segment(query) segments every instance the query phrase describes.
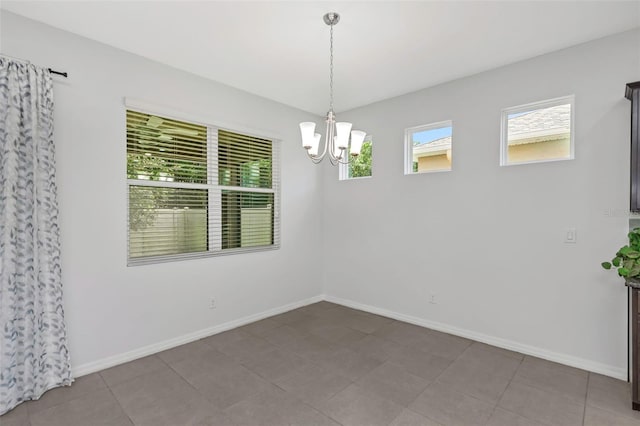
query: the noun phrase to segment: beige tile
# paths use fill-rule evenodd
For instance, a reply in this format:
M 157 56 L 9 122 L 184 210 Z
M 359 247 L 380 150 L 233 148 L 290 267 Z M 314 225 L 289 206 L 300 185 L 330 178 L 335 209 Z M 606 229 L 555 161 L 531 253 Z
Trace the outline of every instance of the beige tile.
M 277 348 L 276 346 L 261 338 L 250 335 L 246 337 L 226 344 L 216 345 L 217 350 L 240 362 L 253 362 L 265 357 L 267 353 L 271 352 Z
M 29 426 L 29 415 L 27 407 L 27 403 L 22 403 L 17 406 L 8 412 L 0 416 L 0 425 L 5 426 Z
M 315 426 L 340 426 L 325 415 L 298 400 L 294 396 L 276 388 L 272 387 L 263 391 L 233 405 L 225 410 L 235 424 L 247 426 L 255 425 L 266 426 L 296 425 Z
M 389 360 L 392 356 L 401 354 L 406 348 L 406 347 L 392 341 L 373 335 L 368 335 L 363 338 L 347 345 L 348 348 L 357 352 L 362 353 L 372 358 L 383 362 Z
M 210 351 L 212 348 L 201 340 L 192 342 L 166 350 L 157 354 L 158 357 L 168 364 L 171 365 L 202 352 Z
M 282 346 L 284 349 L 297 354 L 309 360 L 316 362 L 319 360 L 328 357 L 340 348 L 329 341 L 316 336 L 308 335 L 300 339 L 295 339 Z
M 512 382 L 508 387 L 499 403 L 499 407 L 527 418 L 535 420 L 545 424 L 557 426 L 570 425 L 578 425 L 582 424 L 584 408 L 584 404 L 577 403 L 575 400 L 567 396 L 557 393 L 539 389 L 517 382 Z
M 303 401 L 315 406 L 324 402 L 351 384 L 350 380 L 331 371 L 312 364 L 310 364 L 300 369 L 295 370 L 275 381 L 278 386 L 294 395 Z
M 167 406 L 158 402 L 172 399 L 176 401 L 183 401 L 201 398 L 198 392 L 174 371 L 167 369 L 140 376 L 112 387 L 111 390 L 126 413 L 136 422 L 144 420 L 154 413 L 166 412 Z
M 290 346 L 302 340 L 308 336 L 308 334 L 289 326 L 285 325 L 280 327 L 263 332 L 261 336 L 263 338 L 269 342 L 277 346 L 282 347 Z
M 1 426 L 63 426 L 112 424 L 116 426 L 211 425 L 235 426 L 242 425 L 357 425 L 427 426 L 476 424 L 525 426 L 581 424 L 586 411 L 585 425 L 640 425 L 640 413 L 630 410 L 630 389 L 628 384 L 596 374 L 590 376 L 587 393 L 585 382 L 586 372 L 513 352 L 337 305 L 323 303 L 309 306 L 194 342 L 81 379 L 73 387 L 48 391 L 39 401 L 26 403 L 0 419 Z
M 175 363 L 170 367 L 182 377 L 187 378 L 202 375 L 208 375 L 233 369 L 240 365 L 237 361 L 226 355 L 213 349 L 207 351 L 194 353 L 189 357 Z
M 632 404 L 631 387 L 630 383 L 590 372 L 587 399 L 587 404 L 599 408 L 635 419 L 640 421 L 640 412 L 632 409 Z
M 347 345 L 358 341 L 365 337 L 365 333 L 350 328 L 337 325 L 328 325 L 315 328 L 309 333 L 322 338 L 337 345 Z
M 278 323 L 282 325 L 286 325 L 288 324 L 295 323 L 311 318 L 312 316 L 308 314 L 301 310 L 293 310 L 274 316 L 270 317 L 269 319 Z
M 364 312 L 353 309 L 340 305 L 336 305 L 331 309 L 324 312 L 324 317 L 331 318 L 338 320 L 341 322 L 343 322 L 351 318 L 358 316 Z
M 585 411 L 584 426 L 640 426 L 640 420 L 631 418 L 620 414 L 595 407 L 587 406 Z
M 506 358 L 510 358 L 514 359 L 518 361 L 523 361 L 524 355 L 520 353 L 505 349 L 479 342 L 473 342 L 465 352 L 465 356 L 467 354 L 482 357 L 486 355 L 494 356 L 500 359 Z
M 410 346 L 433 355 L 452 360 L 457 359 L 471 345 L 472 341 L 461 337 L 451 335 L 433 330 L 429 330 L 428 334 L 423 338 L 418 340 L 408 345 Z
M 389 359 L 391 361 L 404 367 L 409 373 L 417 375 L 431 381 L 435 380 L 438 376 L 442 374 L 445 370 L 452 362 L 450 359 L 444 358 L 411 348 L 405 348 L 401 351 L 393 354 Z
M 295 323 L 288 324 L 288 326 L 293 328 L 297 330 L 302 333 L 309 334 L 316 334 L 321 333 L 323 329 L 334 327 L 342 327 L 341 322 L 339 319 L 328 317 L 309 317 L 309 318 L 299 321 Z
M 500 408 L 496 408 L 488 422 L 486 426 L 544 426 L 543 424 L 504 410 Z
M 136 416 L 130 416 L 136 426 L 208 426 L 233 425 L 232 420 L 228 416 L 202 397 L 196 396 L 189 399 L 172 397 L 154 401 L 148 406 L 146 410 L 142 411 Z
M 510 379 L 514 376 L 523 359 L 523 355 L 506 350 L 479 343 L 473 343 L 456 361 L 472 363 L 486 372 L 492 375 L 496 375 Z
M 101 371 L 100 374 L 108 386 L 113 386 L 139 376 L 152 372 L 169 368 L 159 357 L 153 355 L 151 356 L 145 357 Z
M 133 424 L 125 414 L 116 400 L 111 393 L 109 389 L 105 388 L 88 393 L 83 396 L 38 412 L 30 415 L 30 421 L 32 426 L 84 426 L 91 425 L 132 426 Z
M 317 303 L 311 304 L 298 309 L 299 311 L 312 316 L 321 316 L 328 310 L 336 307 L 337 305 L 326 301 L 322 301 Z
M 347 318 L 343 321 L 343 325 L 367 334 L 371 334 L 389 324 L 395 321 L 394 320 L 373 314 L 363 312 L 359 312 L 357 315 Z
M 239 330 L 257 336 L 261 336 L 265 332 L 276 328 L 281 326 L 280 323 L 271 319 L 267 318 L 244 326 L 239 328 Z
M 395 342 L 402 345 L 408 346 L 413 345 L 426 339 L 430 331 L 425 328 L 410 324 L 396 321 L 384 325 L 373 333 L 375 335 Z
M 481 363 L 476 360 L 467 360 L 457 359 L 436 379 L 440 382 L 446 383 L 457 391 L 491 403 L 496 404 L 510 382 L 510 377 L 503 375 L 495 374 L 492 369 L 486 367 Z
M 366 392 L 394 402 L 400 405 L 406 406 L 413 402 L 422 391 L 429 385 L 429 381 L 421 377 L 409 373 L 401 366 L 390 362 L 386 362 L 358 380 L 356 384 Z
M 537 366 L 540 368 L 544 367 L 545 368 L 552 371 L 557 374 L 561 374 L 572 375 L 577 376 L 583 378 L 588 376 L 588 372 L 584 370 L 557 363 L 539 358 L 534 357 L 530 356 L 524 356 L 523 362 L 521 366 Z
M 581 370 L 548 361 L 527 356 L 518 369 L 513 380 L 522 383 L 544 390 L 556 392 L 571 398 L 578 403 L 583 403 L 586 397 L 588 376 L 586 371 Z
M 300 356 L 290 352 L 279 349 L 275 349 L 267 353 L 248 362 L 243 364 L 250 370 L 269 381 L 274 381 L 298 369 L 310 364 L 310 362 Z
M 325 356 L 315 358 L 314 361 L 323 367 L 331 370 L 353 381 L 357 380 L 381 364 L 381 362 L 365 355 L 345 348 L 341 348 L 331 352 Z
M 223 409 L 255 394 L 269 387 L 269 383 L 240 364 L 226 363 L 220 366 L 210 362 L 200 363 L 194 363 L 190 360 L 186 360 L 173 366 L 179 374 L 183 377 L 207 399 L 214 403 L 216 407 Z M 198 368 L 200 364 L 204 368 Z
M 400 414 L 403 409 L 400 405 L 394 403 L 388 400 L 370 395 L 365 392 L 356 385 L 354 383 L 331 398 L 325 403 L 320 405 L 320 410 L 344 426 L 361 426 L 365 425 L 369 426 L 388 425 Z
M 408 408 L 428 418 L 444 425 L 454 425 L 458 426 L 475 425 L 483 425 L 487 422 L 493 411 L 494 405 L 470 396 L 459 393 L 446 384 L 440 383 L 432 383 Z
M 40 399 L 29 402 L 26 406 L 31 414 L 83 396 L 90 392 L 107 387 L 102 378 L 98 373 L 83 376 L 78 378 L 73 382 L 71 386 L 60 387 L 52 389 L 43 394 Z
M 442 426 L 441 424 L 431 420 L 408 409 L 404 409 L 400 414 L 389 426 Z
M 251 334 L 238 328 L 237 328 L 210 336 L 205 338 L 201 339 L 201 343 L 202 342 L 217 350 L 221 347 L 229 345 L 246 338 L 251 336 Z

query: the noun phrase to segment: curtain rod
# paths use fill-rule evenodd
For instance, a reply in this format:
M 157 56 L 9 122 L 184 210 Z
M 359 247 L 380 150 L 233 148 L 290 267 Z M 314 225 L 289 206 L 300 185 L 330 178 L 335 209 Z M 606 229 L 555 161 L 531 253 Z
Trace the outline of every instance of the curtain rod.
M 68 73 L 66 72 L 57 71 L 50 68 L 48 68 L 48 71 L 52 74 L 60 75 L 61 76 L 66 78 L 68 77 Z
M 47 68 L 50 74 L 54 74 L 59 75 L 66 78 L 68 77 L 68 73 L 55 70 L 51 68 Z M 25 63 L 30 64 L 30 61 L 19 58 L 14 57 L 4 54 L 0 53 L 0 56 L 3 56 L 10 59 Z

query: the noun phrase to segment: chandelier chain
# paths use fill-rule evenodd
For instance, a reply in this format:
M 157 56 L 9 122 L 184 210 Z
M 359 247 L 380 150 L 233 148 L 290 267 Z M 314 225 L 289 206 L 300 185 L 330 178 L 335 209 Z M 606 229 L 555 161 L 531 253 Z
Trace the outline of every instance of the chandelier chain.
M 333 111 L 333 29 L 334 25 L 333 22 L 330 26 L 330 111 Z

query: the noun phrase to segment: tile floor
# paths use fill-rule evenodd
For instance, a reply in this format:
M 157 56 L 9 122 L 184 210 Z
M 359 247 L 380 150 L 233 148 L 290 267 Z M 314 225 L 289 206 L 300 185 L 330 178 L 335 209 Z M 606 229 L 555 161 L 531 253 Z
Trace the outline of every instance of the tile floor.
M 640 425 L 640 413 L 630 410 L 630 388 L 627 383 L 595 374 L 329 303 L 321 302 L 81 378 L 70 387 L 50 390 L 40 400 L 25 403 L 0 418 L 1 426 L 185 425 L 346 426 L 488 425 L 522 426 L 545 425 Z

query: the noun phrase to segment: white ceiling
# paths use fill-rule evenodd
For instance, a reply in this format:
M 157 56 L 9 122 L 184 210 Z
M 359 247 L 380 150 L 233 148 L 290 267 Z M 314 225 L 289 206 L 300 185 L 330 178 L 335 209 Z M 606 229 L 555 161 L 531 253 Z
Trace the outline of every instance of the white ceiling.
M 279 102 L 322 115 L 328 110 L 328 67 L 329 27 L 322 22 L 322 15 L 331 10 L 341 14 L 341 21 L 335 28 L 335 110 L 339 112 L 594 39 L 640 26 L 640 1 L 573 1 L 367 2 L 282 2 L 101 1 L 4 1 L 0 5 L 4 9 Z

